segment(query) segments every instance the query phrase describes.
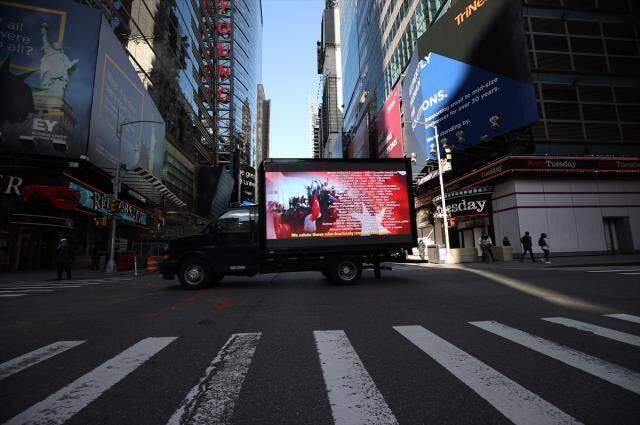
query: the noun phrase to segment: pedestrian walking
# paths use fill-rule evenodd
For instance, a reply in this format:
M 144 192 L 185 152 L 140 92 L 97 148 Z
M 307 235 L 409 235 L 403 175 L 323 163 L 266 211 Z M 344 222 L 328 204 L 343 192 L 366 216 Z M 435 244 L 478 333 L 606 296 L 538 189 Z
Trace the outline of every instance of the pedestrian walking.
M 425 251 L 426 247 L 424 241 L 421 239 L 420 238 L 418 245 L 418 249 L 420 258 L 423 260 L 424 260 L 425 256 Z
M 538 244 L 541 248 L 543 252 L 543 256 L 544 258 L 543 262 L 546 264 L 550 264 L 549 256 L 550 252 L 550 247 L 546 233 L 541 233 L 540 237 L 538 241 Z
M 62 280 L 63 270 L 66 274 L 68 280 L 72 278 L 72 274 L 71 270 L 72 264 L 75 259 L 75 255 L 67 239 L 65 238 L 61 238 L 56 249 L 56 256 L 57 278 L 58 280 Z
M 484 231 L 481 236 L 478 240 L 478 243 L 481 248 L 482 254 L 482 258 L 483 262 L 489 262 L 487 257 L 491 257 L 492 262 L 495 262 L 495 259 L 491 250 L 493 243 L 491 237 Z
M 528 252 L 529 252 L 531 260 L 535 263 L 535 258 L 532 251 L 532 239 L 530 235 L 529 231 L 526 231 L 524 236 L 522 237 L 520 241 L 522 245 L 523 250 L 521 258 L 521 260 L 519 261 L 523 262 L 527 253 Z

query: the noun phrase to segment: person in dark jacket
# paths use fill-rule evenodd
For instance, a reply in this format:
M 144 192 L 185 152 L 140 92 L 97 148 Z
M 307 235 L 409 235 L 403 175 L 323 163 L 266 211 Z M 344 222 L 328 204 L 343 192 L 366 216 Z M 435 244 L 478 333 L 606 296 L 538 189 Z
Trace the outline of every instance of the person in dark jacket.
M 91 263 L 90 270 L 93 271 L 99 271 L 100 265 L 100 253 L 99 246 L 96 242 L 92 245 L 91 252 Z
M 59 243 L 56 249 L 56 256 L 57 276 L 58 280 L 62 280 L 62 275 L 64 270 L 66 272 L 67 280 L 72 278 L 71 268 L 72 264 L 75 259 L 75 255 L 73 251 L 66 238 L 62 238 Z
M 523 249 L 523 251 L 520 262 L 521 261 L 522 263 L 528 251 L 529 253 L 532 261 L 535 262 L 535 258 L 532 251 L 532 239 L 529 232 L 527 231 L 526 231 L 524 236 L 522 237 L 520 241 L 522 245 Z

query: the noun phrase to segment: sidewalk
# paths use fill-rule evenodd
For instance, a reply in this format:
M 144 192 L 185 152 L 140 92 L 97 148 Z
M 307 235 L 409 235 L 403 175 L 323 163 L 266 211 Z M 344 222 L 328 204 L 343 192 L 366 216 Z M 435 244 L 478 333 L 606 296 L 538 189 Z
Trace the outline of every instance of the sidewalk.
M 632 266 L 640 266 L 640 254 L 631 254 L 629 255 L 594 255 L 582 256 L 556 257 L 550 256 L 551 264 L 545 264 L 538 262 L 535 263 L 528 259 L 521 263 L 518 258 L 508 262 L 498 262 L 486 264 L 480 261 L 473 263 L 464 263 L 464 267 L 479 267 L 502 268 L 520 268 L 524 269 L 537 268 L 567 268 L 590 267 Z M 409 256 L 408 262 L 421 262 L 420 257 L 416 256 Z M 444 264 L 429 264 L 434 267 L 441 266 L 449 266 Z
M 27 282 L 40 282 L 53 281 L 57 279 L 56 270 L 52 268 L 50 269 L 42 269 L 31 271 L 5 272 L 0 272 L 0 283 Z M 72 270 L 72 280 L 81 279 L 99 279 L 127 275 L 133 276 L 134 272 L 133 270 L 111 273 L 91 271 L 87 269 L 79 269 L 77 270 Z M 138 273 L 139 276 L 144 275 L 143 271 L 139 270 Z

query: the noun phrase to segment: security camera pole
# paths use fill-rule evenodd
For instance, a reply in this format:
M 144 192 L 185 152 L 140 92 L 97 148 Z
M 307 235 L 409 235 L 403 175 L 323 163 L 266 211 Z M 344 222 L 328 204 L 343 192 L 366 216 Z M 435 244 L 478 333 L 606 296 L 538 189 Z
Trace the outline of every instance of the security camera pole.
M 435 142 L 438 167 L 439 182 L 441 195 L 442 217 L 444 228 L 446 255 L 445 262 L 448 262 L 450 258 L 450 243 L 448 229 L 448 222 L 445 198 L 445 193 L 443 180 L 443 176 L 440 151 L 438 131 L 436 126 L 420 121 L 415 120 L 407 122 L 412 123 L 423 125 L 423 126 L 433 128 L 435 133 Z M 426 153 L 430 150 L 428 144 L 426 147 Z

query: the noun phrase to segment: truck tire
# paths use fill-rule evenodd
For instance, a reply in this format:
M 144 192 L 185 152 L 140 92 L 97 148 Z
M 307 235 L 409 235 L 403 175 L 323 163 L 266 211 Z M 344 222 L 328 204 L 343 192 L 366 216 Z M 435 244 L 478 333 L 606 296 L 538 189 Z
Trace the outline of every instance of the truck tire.
M 196 257 L 189 257 L 181 263 L 178 275 L 181 285 L 187 289 L 201 289 L 213 280 L 213 274 L 210 267 L 204 259 Z
M 330 280 L 336 285 L 353 285 L 358 282 L 362 274 L 362 265 L 360 261 L 351 257 L 342 257 L 344 258 L 339 258 L 333 261 L 330 266 L 329 271 Z

